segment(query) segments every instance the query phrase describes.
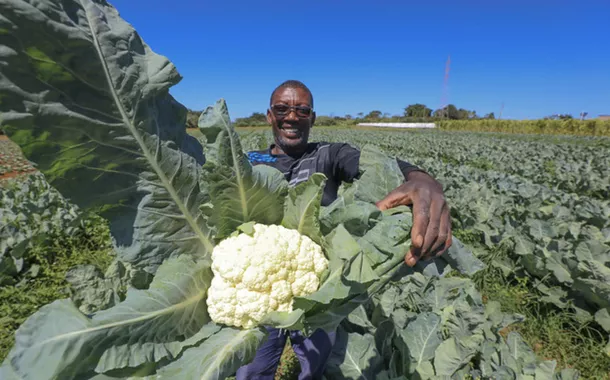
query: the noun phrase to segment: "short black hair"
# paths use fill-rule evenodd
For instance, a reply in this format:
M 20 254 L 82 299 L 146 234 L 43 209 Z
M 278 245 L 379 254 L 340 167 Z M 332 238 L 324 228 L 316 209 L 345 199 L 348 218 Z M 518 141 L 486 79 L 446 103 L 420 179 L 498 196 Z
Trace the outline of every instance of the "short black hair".
M 300 81 L 296 80 L 287 80 L 282 83 L 275 88 L 271 95 L 270 100 L 270 105 L 272 102 L 272 100 L 275 94 L 281 89 L 286 88 L 290 88 L 294 89 L 298 88 L 302 89 L 308 93 L 310 97 L 311 101 L 311 107 L 313 108 L 314 104 L 312 92 L 310 90 L 305 84 Z

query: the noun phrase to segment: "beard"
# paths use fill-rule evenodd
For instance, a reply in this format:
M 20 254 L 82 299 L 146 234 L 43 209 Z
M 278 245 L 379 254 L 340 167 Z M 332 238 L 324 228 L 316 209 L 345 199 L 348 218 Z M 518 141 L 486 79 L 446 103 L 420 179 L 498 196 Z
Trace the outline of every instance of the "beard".
M 294 132 L 289 135 L 285 132 L 283 128 L 273 128 L 275 144 L 286 154 L 290 155 L 296 153 L 296 154 L 301 153 L 306 149 L 308 141 L 309 131 L 308 129 L 298 129 Z

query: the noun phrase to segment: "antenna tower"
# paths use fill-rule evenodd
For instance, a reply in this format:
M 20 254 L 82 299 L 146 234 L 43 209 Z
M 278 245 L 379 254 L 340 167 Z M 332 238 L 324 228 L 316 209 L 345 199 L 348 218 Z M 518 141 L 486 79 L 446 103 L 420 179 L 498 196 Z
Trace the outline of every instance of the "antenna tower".
M 450 64 L 451 60 L 449 55 L 447 60 L 446 63 L 444 80 L 442 92 L 441 104 L 439 109 L 442 110 L 447 106 L 448 106 L 448 100 L 449 96 L 448 91 L 448 86 L 450 70 Z M 442 115 L 447 116 L 443 111 Z

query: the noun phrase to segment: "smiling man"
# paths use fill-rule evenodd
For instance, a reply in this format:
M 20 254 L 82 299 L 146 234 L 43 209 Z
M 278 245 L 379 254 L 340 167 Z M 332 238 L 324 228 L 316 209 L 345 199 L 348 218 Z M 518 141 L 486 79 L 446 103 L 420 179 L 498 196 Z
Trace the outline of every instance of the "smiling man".
M 321 205 L 328 205 L 336 199 L 338 189 L 342 182 L 351 182 L 358 178 L 360 151 L 344 143 L 309 142 L 309 135 L 316 118 L 312 93 L 302 82 L 291 80 L 279 85 L 272 93 L 267 118 L 272 127 L 275 142 L 266 150 L 249 152 L 248 156 L 252 165 L 269 165 L 282 171 L 291 186 L 305 181 L 314 173 L 323 173 L 327 178 Z M 440 184 L 421 169 L 404 161 L 396 159 L 405 179 L 404 183 L 377 202 L 377 207 L 383 210 L 402 205 L 413 206 L 412 247 L 405 255 L 406 265 L 413 266 L 418 260 L 432 258 L 445 252 L 451 246 L 451 224 L 449 210 Z M 288 335 L 301 365 L 300 379 L 320 379 L 335 339 L 335 334 L 319 330 L 309 337 L 304 337 L 298 332 L 283 333 L 276 329 L 269 329 L 269 338 L 258 351 L 252 363 L 239 369 L 237 380 L 254 380 L 273 379 Z

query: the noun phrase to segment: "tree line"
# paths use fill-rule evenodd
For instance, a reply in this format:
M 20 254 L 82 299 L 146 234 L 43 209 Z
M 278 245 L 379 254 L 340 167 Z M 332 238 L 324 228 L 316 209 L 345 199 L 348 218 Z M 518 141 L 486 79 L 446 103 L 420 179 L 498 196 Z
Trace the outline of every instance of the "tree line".
M 361 112 L 354 115 L 347 114 L 343 116 L 327 115 L 318 115 L 316 121 L 316 125 L 322 126 L 345 125 L 354 125 L 365 122 L 431 122 L 445 120 L 492 120 L 497 118 L 493 112 L 482 115 L 478 115 L 475 110 L 469 110 L 462 108 L 458 108 L 454 105 L 450 104 L 442 108 L 434 110 L 423 104 L 417 103 L 406 106 L 401 115 L 394 115 L 378 110 L 373 110 L 367 113 Z M 238 127 L 251 126 L 267 126 L 266 114 L 261 112 L 254 112 L 249 117 L 238 118 L 234 120 L 234 125 Z M 197 111 L 189 110 L 187 117 L 187 127 L 193 128 L 197 127 L 197 121 L 201 112 Z M 572 116 L 568 114 L 559 114 L 545 117 L 544 119 L 551 120 L 561 120 L 572 119 Z

